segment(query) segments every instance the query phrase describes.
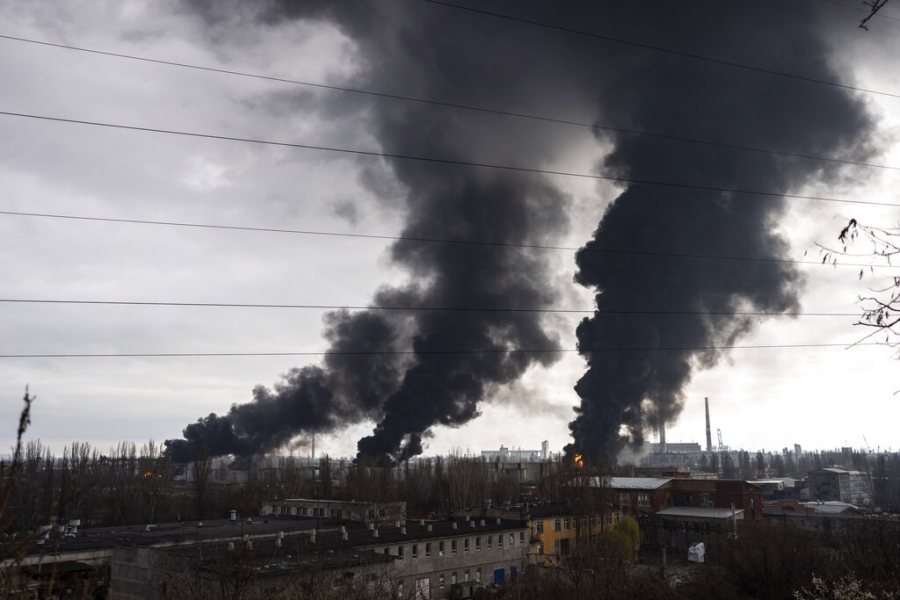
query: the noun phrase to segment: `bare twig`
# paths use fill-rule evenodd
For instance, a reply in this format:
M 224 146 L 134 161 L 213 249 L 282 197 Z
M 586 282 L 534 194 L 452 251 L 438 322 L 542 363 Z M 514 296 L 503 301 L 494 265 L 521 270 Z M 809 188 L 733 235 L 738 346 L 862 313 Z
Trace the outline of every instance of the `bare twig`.
M 870 7 L 870 11 L 868 15 L 860 22 L 859 27 L 864 29 L 868 31 L 867 23 L 870 19 L 874 17 L 883 6 L 887 4 L 888 0 L 872 0 L 863 2 L 863 4 Z

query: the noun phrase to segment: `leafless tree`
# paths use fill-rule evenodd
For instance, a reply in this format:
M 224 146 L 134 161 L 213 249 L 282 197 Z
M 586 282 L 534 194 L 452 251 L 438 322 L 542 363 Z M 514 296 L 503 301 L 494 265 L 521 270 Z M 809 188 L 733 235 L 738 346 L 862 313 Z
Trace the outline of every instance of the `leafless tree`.
M 868 331 L 856 343 L 874 338 L 897 350 L 900 358 L 900 276 L 889 275 L 881 276 L 882 268 L 899 266 L 894 264 L 900 254 L 900 226 L 889 228 L 880 228 L 862 224 L 852 218 L 837 236 L 842 247 L 836 248 L 819 245 L 823 263 L 835 265 L 849 258 L 857 259 L 863 258 L 867 261 L 861 265 L 858 276 L 861 280 L 868 274 L 870 278 L 877 278 L 868 293 L 859 297 L 861 313 L 856 325 Z M 863 246 L 862 252 L 850 252 L 851 245 L 857 248 Z
M 191 465 L 196 506 L 197 518 L 206 518 L 210 501 L 211 489 L 212 460 L 208 446 L 203 444 L 198 451 L 194 461 Z
M 478 508 L 482 506 L 488 490 L 488 475 L 485 462 L 479 457 L 464 455 L 457 452 L 450 455 L 447 461 L 447 474 L 448 496 L 450 506 L 452 510 Z

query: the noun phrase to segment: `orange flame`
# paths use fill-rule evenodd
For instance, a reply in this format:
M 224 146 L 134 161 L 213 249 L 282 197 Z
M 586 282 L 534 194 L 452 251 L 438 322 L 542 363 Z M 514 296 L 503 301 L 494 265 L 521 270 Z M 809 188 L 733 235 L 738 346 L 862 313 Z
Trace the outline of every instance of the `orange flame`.
M 582 468 L 584 465 L 583 459 L 581 454 L 575 454 L 574 457 L 574 461 L 578 468 Z

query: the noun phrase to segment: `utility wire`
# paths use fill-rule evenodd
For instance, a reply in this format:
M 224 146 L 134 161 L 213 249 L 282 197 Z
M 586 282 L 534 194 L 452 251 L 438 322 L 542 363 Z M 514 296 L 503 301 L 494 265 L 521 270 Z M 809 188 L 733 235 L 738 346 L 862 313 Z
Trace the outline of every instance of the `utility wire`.
M 688 316 L 699 315 L 722 316 L 740 316 L 841 317 L 858 317 L 858 313 L 752 311 L 698 311 L 676 310 L 623 310 L 605 309 L 598 311 L 594 309 L 530 308 L 431 307 L 413 306 L 297 304 L 242 303 L 145 301 L 120 301 L 0 298 L 0 303 L 14 304 L 87 305 L 116 306 L 187 307 L 210 308 L 296 309 L 309 310 L 356 310 L 379 311 L 422 312 L 524 313 L 587 314 L 598 312 L 602 315 L 667 315 Z
M 799 260 L 757 257 L 748 257 L 659 252 L 632 250 L 602 249 L 591 247 L 576 247 L 469 240 L 461 240 L 339 232 L 318 231 L 195 223 L 95 217 L 74 215 L 9 211 L 0 210 L 0 215 L 85 221 L 208 229 L 332 237 L 358 238 L 391 241 L 408 241 L 424 243 L 449 244 L 475 246 L 564 251 L 620 255 L 632 255 L 659 258 L 680 258 L 710 260 L 721 260 L 820 266 L 874 268 L 882 269 L 891 268 L 900 268 L 900 265 L 874 265 L 870 263 L 839 262 L 835 263 L 819 260 Z M 860 258 L 868 255 L 840 255 Z
M 166 129 L 136 126 L 6 111 L 0 111 L 0 115 L 62 123 L 76 124 L 115 129 L 228 141 L 329 152 L 439 164 L 482 168 L 545 175 L 552 175 L 623 183 L 738 194 L 860 205 L 883 206 L 898 208 L 900 204 L 881 202 L 832 198 L 755 190 L 732 189 L 713 186 L 667 182 L 585 173 L 572 172 L 476 162 L 442 158 L 333 147 L 318 145 L 294 143 Z
M 900 18 L 885 14 L 881 12 L 872 13 L 872 8 L 865 8 L 858 6 L 850 5 L 834 0 L 822 0 L 822 1 L 833 5 L 842 7 L 859 12 L 868 13 L 875 17 L 887 19 L 896 21 L 900 21 Z
M 290 352 L 230 353 L 104 353 L 0 354 L 0 359 L 21 358 L 172 358 L 195 357 L 248 357 L 313 356 L 345 356 L 418 355 L 501 354 L 599 353 L 614 352 L 688 351 L 733 350 L 827 348 L 846 348 L 858 346 L 873 346 L 884 345 L 874 342 L 855 343 L 789 344 L 761 345 L 723 346 L 669 347 L 656 348 L 650 347 L 573 349 L 491 349 L 487 350 L 405 351 L 357 351 Z
M 567 27 L 466 6 L 459 5 L 441 0 L 423 0 L 429 3 L 464 11 L 530 25 L 620 44 L 659 52 L 682 57 L 791 79 L 848 90 L 893 98 L 900 98 L 900 94 L 853 86 L 834 81 L 824 80 L 726 60 L 662 47 L 653 45 L 595 33 L 584 30 Z
M 900 170 L 900 167 L 888 165 L 813 155 L 794 153 L 730 143 L 713 141 L 589 123 L 565 119 L 435 100 L 350 87 L 333 85 L 290 79 L 255 73 L 197 65 L 92 49 L 0 34 L 0 39 L 8 40 L 131 60 L 256 79 L 350 93 L 476 112 L 585 128 L 595 131 L 601 131 L 660 139 L 789 157 L 889 170 Z

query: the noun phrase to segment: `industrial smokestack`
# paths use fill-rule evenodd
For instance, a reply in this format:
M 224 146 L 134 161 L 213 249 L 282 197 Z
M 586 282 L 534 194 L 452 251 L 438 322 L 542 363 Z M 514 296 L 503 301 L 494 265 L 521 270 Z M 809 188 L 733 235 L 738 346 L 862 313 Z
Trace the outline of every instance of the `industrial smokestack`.
M 712 439 L 711 435 L 710 414 L 709 409 L 708 396 L 705 400 L 705 407 L 706 429 L 706 448 L 707 452 L 712 452 Z
M 667 451 L 666 446 L 666 425 L 663 420 L 659 425 L 659 452 L 664 453 Z

